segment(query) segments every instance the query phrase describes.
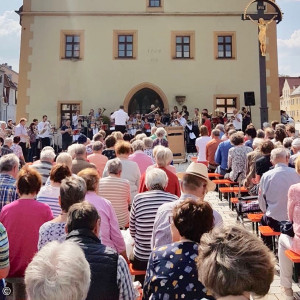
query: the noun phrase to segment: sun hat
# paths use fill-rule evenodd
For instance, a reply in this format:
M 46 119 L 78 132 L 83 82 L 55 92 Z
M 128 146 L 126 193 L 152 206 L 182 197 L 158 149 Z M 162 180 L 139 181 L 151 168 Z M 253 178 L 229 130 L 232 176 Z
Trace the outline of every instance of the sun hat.
M 207 166 L 201 163 L 198 163 L 192 162 L 188 167 L 185 172 L 183 172 L 177 173 L 177 177 L 181 180 L 183 179 L 184 175 L 189 174 L 196 176 L 207 181 L 207 187 L 208 191 L 212 191 L 215 190 L 216 186 L 209 178 L 208 175 Z

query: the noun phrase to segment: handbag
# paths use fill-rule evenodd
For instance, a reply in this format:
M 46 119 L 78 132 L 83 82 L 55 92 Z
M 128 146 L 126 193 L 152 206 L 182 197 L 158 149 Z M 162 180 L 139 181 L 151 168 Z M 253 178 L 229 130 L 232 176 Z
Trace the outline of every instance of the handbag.
M 293 225 L 293 222 L 289 221 L 280 221 L 280 232 L 287 235 L 291 237 L 294 237 L 295 233 L 294 235 Z

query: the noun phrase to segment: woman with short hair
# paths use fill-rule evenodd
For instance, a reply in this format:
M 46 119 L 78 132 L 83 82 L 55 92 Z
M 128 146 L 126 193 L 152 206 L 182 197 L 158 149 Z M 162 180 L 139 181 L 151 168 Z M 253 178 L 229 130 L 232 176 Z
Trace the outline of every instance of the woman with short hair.
M 133 253 L 134 253 L 133 268 L 139 270 L 146 270 L 148 259 L 151 252 L 151 240 L 154 222 L 157 210 L 163 203 L 172 202 L 179 198 L 165 191 L 168 184 L 168 178 L 166 173 L 162 170 L 158 168 L 153 168 L 146 171 L 145 182 L 147 190 L 146 192 L 140 193 L 134 197 L 130 214 L 130 234 L 135 241 Z
M 207 295 L 203 285 L 198 278 L 198 273 L 196 263 L 196 258 L 198 254 L 199 243 L 202 235 L 212 229 L 213 225 L 213 211 L 210 205 L 206 202 L 197 202 L 191 199 L 188 199 L 176 206 L 173 211 L 173 220 L 171 224 L 172 239 L 173 243 L 155 249 L 150 256 L 145 281 L 143 299 L 161 299 L 159 295 L 164 295 L 165 299 L 213 299 L 213 297 Z
M 105 142 L 106 147 L 105 150 L 102 151 L 102 155 L 105 155 L 108 159 L 112 159 L 116 158 L 115 147 L 115 143 L 116 145 L 117 139 L 112 135 L 110 135 L 106 137 Z
M 131 203 L 133 198 L 138 192 L 138 190 L 140 179 L 141 174 L 137 163 L 128 159 L 132 149 L 130 142 L 120 141 L 116 144 L 115 149 L 115 150 L 117 157 L 121 160 L 122 166 L 122 171 L 121 178 L 126 179 L 130 182 Z M 103 177 L 107 177 L 109 175 L 108 172 L 107 167 L 108 161 L 104 169 L 103 176 Z
M 225 174 L 224 178 L 228 178 L 232 181 L 236 181 L 234 182 L 241 181 L 241 182 L 246 178 L 247 162 L 247 154 L 251 152 L 252 148 L 249 147 L 244 145 L 244 137 L 243 133 L 239 132 L 235 133 L 230 136 L 230 141 L 231 143 L 234 147 L 231 148 L 228 153 L 228 168 L 231 169 L 229 173 Z
M 197 157 L 197 162 L 199 162 L 204 164 L 207 166 L 208 166 L 208 162 L 206 159 L 206 146 L 207 144 L 211 139 L 210 135 L 209 137 L 209 132 L 207 127 L 204 125 L 203 124 L 200 128 L 200 137 L 196 139 L 195 145 L 197 149 L 198 154 Z
M 160 145 L 166 147 L 168 147 L 168 142 L 165 137 L 166 137 L 167 133 L 165 129 L 162 127 L 161 127 L 157 129 L 155 135 L 156 133 L 156 138 L 153 143 L 153 147 Z
M 120 227 L 118 221 L 117 217 L 111 202 L 107 199 L 103 198 L 98 195 L 99 183 L 100 178 L 98 173 L 96 169 L 91 168 L 87 168 L 79 172 L 77 175 L 85 180 L 87 188 L 87 192 L 85 196 L 85 200 L 94 205 L 98 212 L 101 218 L 101 228 L 100 226 L 101 241 L 104 245 L 108 246 L 116 250 L 118 253 L 122 253 L 126 256 L 125 248 L 125 244 L 119 228 Z
M 39 191 L 42 185 L 42 181 L 41 176 L 35 169 L 25 166 L 20 171 L 17 178 L 16 184 L 20 198 L 4 206 L 1 211 L 0 217 L 0 221 L 6 228 L 9 240 L 9 246 L 10 268 L 8 278 L 13 277 L 24 277 L 25 270 L 28 264 L 32 259 L 37 250 L 38 236 L 39 229 L 42 224 L 53 219 L 53 215 L 49 206 L 43 203 L 36 201 L 35 198 Z M 19 290 L 16 285 L 20 285 L 21 295 L 13 295 L 18 299 L 25 299 L 25 286 L 21 284 L 13 283 L 16 289 Z
M 275 258 L 272 252 L 263 244 L 262 240 L 257 237 L 240 226 L 231 226 L 217 227 L 210 233 L 207 233 L 202 236 L 199 248 L 199 254 L 197 262 L 198 266 L 199 279 L 203 284 L 213 295 L 217 300 L 248 300 L 252 296 L 264 296 L 268 293 L 271 283 L 273 282 L 275 269 Z

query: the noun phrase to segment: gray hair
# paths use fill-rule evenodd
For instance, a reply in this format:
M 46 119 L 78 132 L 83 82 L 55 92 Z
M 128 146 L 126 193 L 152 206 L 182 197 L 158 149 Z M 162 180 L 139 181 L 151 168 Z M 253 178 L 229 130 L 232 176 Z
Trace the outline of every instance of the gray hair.
M 134 152 L 139 150 L 143 151 L 144 149 L 144 144 L 142 140 L 137 140 L 132 143 L 132 147 Z
M 264 139 L 265 137 L 265 133 L 262 129 L 258 129 L 257 132 L 257 138 L 261 138 Z
M 168 148 L 158 145 L 160 146 L 156 146 L 153 150 L 153 154 L 155 158 L 156 163 L 158 166 L 159 167 L 165 167 L 167 164 L 168 155 L 166 149 Z
M 101 151 L 102 151 L 103 147 L 103 143 L 99 141 L 95 141 L 97 142 L 94 142 L 92 146 L 92 150 L 96 152 Z
M 107 166 L 108 174 L 120 174 L 118 173 L 122 172 L 122 163 L 120 159 L 118 158 L 114 158 L 116 159 L 112 159 L 107 162 Z
M 73 144 L 69 146 L 67 150 L 67 153 L 71 155 L 70 156 L 72 157 L 72 160 L 75 156 L 75 149 L 77 145 L 78 144 Z
M 290 153 L 284 148 L 282 147 L 278 147 L 280 148 L 276 148 L 271 151 L 271 156 L 270 160 L 271 160 L 273 164 L 276 164 L 278 160 L 279 160 L 283 159 L 288 158 L 290 157 Z
M 143 140 L 146 136 L 147 138 L 147 135 L 143 133 L 136 135 L 135 139 L 136 137 L 136 140 Z
M 167 160 L 166 161 L 168 166 L 172 161 L 173 159 L 173 153 L 169 148 L 165 148 L 166 156 L 167 156 Z
M 293 138 L 289 137 L 285 137 L 287 138 L 284 138 L 283 143 L 284 148 L 287 148 L 288 149 L 292 146 Z
M 71 171 L 72 167 L 72 158 L 70 154 L 66 152 L 63 152 L 59 154 L 56 159 L 56 163 L 59 164 L 66 164 L 69 168 Z
M 8 145 L 13 143 L 13 138 L 11 137 L 7 137 L 6 139 L 5 137 L 4 144 L 4 145 Z
M 145 184 L 148 190 L 152 190 L 156 188 L 157 187 L 163 188 L 163 189 L 167 186 L 168 182 L 168 178 L 166 173 L 162 170 L 158 168 L 148 168 L 146 172 L 145 180 Z
M 19 166 L 19 158 L 13 153 L 5 155 L 0 158 L 0 173 L 4 172 L 8 172 L 12 171 L 15 166 Z
M 40 158 L 41 161 L 48 161 L 53 162 L 55 157 L 55 153 L 52 150 L 48 149 L 47 150 L 41 151 Z
M 41 151 L 42 152 L 49 150 L 53 152 L 54 153 L 55 153 L 55 149 L 54 151 L 53 147 L 49 146 L 45 146 Z
M 75 300 L 82 300 L 86 299 L 89 290 L 91 274 L 89 264 L 86 259 L 83 251 L 77 243 L 66 241 L 61 243 L 57 241 L 53 241 L 44 246 L 34 257 L 28 266 L 25 272 L 25 278 L 26 292 L 31 300 L 54 300 L 58 299 L 62 300 L 66 300 L 70 299 Z
M 157 129 L 155 134 L 157 134 L 155 135 L 159 138 L 162 138 L 166 136 L 167 134 L 166 130 L 162 127 L 161 127 Z
M 222 124 L 216 124 L 218 125 L 214 128 L 217 129 L 220 131 L 224 132 L 224 125 Z
M 82 144 L 76 144 L 75 149 L 75 157 L 80 156 L 82 156 L 86 154 L 86 146 Z
M 144 145 L 146 149 L 151 149 L 153 146 L 153 140 L 149 137 L 147 137 L 143 139 Z
M 264 139 L 260 138 L 254 138 L 253 141 L 252 145 L 253 149 L 258 148 L 260 145 L 261 147 L 261 145 L 264 141 Z
M 157 129 L 156 125 L 155 127 L 154 125 L 151 129 L 151 133 L 152 135 L 156 133 Z
M 212 131 L 212 135 L 218 137 L 220 136 L 220 130 L 218 129 L 213 129 Z
M 263 125 L 263 129 L 270 127 L 271 127 L 270 123 L 266 122 L 264 122 Z

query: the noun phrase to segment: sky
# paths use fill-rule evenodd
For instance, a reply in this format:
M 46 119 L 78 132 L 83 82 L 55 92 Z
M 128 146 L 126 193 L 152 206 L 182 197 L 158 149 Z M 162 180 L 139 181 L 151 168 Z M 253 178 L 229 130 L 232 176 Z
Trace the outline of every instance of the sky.
M 300 0 L 277 0 L 276 2 L 284 13 L 284 20 L 277 26 L 279 75 L 300 76 Z M 20 38 L 20 28 L 18 15 L 13 11 L 18 9 L 22 4 L 22 0 L 1 0 L 0 11 L 0 63 L 7 63 L 12 66 L 15 71 L 19 70 Z M 213 0 L 216 1 L 227 1 L 225 0 Z

